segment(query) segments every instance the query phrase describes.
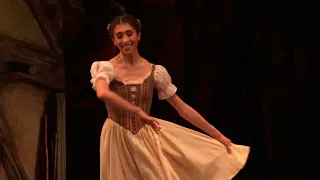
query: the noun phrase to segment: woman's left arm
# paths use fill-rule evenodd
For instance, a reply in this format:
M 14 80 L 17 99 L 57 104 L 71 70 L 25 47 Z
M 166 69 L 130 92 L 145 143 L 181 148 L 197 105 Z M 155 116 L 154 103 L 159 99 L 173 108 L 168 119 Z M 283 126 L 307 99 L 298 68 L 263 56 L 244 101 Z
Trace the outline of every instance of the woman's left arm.
M 175 94 L 166 100 L 170 103 L 170 105 L 174 107 L 181 117 L 189 122 L 202 130 L 214 138 L 218 139 L 222 134 L 213 126 L 209 123 L 195 110 L 187 104 L 176 94 Z
M 154 75 L 155 81 L 156 82 L 155 87 L 158 91 L 158 96 L 160 100 L 164 100 L 165 99 L 176 109 L 180 116 L 205 132 L 209 135 L 216 139 L 224 145 L 225 145 L 229 153 L 231 153 L 230 147 L 231 141 L 222 134 L 213 126 L 209 123 L 196 111 L 191 107 L 184 102 L 178 95 L 176 95 L 177 88 L 172 83 L 171 77 L 167 71 L 163 66 L 159 65 L 157 65 L 155 69 Z
M 221 133 L 213 126 L 209 123 L 195 110 L 183 101 L 178 95 L 174 94 L 169 98 L 167 100 L 176 110 L 182 118 L 183 118 L 189 122 L 202 130 L 225 145 L 229 153 L 231 153 L 230 147 L 229 146 L 232 142 Z

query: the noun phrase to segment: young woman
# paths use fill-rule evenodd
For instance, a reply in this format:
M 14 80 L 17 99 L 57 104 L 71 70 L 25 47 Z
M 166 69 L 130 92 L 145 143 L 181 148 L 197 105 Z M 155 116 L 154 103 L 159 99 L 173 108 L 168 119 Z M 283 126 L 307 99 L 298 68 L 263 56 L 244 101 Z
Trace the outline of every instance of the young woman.
M 196 111 L 176 95 L 177 87 L 171 82 L 171 78 L 164 66 L 152 64 L 139 55 L 137 47 L 141 37 L 141 28 L 139 20 L 130 15 L 126 14 L 114 18 L 107 28 L 115 46 L 117 46 L 121 52 L 109 61 L 97 61 L 92 64 L 91 71 L 92 78 L 91 82 L 98 98 L 106 103 L 108 117 L 102 129 L 100 148 L 100 180 L 107 180 L 228 180 L 233 178 L 245 165 L 250 149 L 250 147 L 232 144 L 231 141 L 210 124 Z M 175 124 L 149 116 L 154 88 L 158 90 L 159 99 L 168 101 L 182 117 L 205 132 L 211 137 Z

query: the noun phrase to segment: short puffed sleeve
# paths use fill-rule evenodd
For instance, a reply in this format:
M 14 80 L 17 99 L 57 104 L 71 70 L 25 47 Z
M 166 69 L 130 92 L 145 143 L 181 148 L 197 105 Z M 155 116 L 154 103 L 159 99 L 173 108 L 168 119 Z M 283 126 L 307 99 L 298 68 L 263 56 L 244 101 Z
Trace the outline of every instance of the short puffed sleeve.
M 114 68 L 112 64 L 108 61 L 97 61 L 92 63 L 90 72 L 91 74 L 91 79 L 90 81 L 92 85 L 93 89 L 95 89 L 95 85 L 96 81 L 100 78 L 104 79 L 108 84 L 113 80 L 114 76 Z
M 177 87 L 173 84 L 172 83 L 171 77 L 167 71 L 164 67 L 160 65 L 157 65 L 155 66 L 154 77 L 156 85 L 155 86 L 158 91 L 158 98 L 161 100 L 167 99 L 169 98 L 176 93 L 177 89 Z

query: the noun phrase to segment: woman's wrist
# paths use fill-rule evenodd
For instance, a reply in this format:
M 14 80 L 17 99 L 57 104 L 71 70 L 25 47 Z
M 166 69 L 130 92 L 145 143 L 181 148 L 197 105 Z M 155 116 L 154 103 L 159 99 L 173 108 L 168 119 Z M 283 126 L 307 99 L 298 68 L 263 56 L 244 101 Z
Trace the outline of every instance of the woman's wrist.
M 134 114 L 138 116 L 139 116 L 139 115 L 142 110 L 140 107 L 136 106 L 134 110 L 133 111 Z
M 215 130 L 214 130 L 212 134 L 213 138 L 217 139 L 217 140 L 221 138 L 222 136 L 223 138 L 223 133 L 222 135 L 219 131 Z

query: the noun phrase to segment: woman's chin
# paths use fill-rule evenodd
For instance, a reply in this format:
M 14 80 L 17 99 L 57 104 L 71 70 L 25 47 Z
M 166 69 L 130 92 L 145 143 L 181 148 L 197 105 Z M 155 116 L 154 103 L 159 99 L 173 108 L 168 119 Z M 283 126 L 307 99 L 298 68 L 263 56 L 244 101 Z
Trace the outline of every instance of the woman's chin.
M 133 52 L 133 50 L 128 50 L 130 51 L 121 51 L 123 55 L 124 55 L 128 56 L 133 55 L 134 50 Z

